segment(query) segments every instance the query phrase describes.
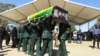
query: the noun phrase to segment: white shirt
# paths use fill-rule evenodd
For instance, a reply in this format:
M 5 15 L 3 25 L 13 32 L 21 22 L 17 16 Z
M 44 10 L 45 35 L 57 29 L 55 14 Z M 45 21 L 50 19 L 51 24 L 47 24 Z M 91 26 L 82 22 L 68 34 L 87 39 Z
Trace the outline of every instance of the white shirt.
M 58 28 L 59 31 L 59 24 L 58 22 L 55 26 L 53 33 L 54 32 L 58 31 L 56 29 Z
M 77 36 L 77 31 L 74 31 L 73 34 L 73 36 Z

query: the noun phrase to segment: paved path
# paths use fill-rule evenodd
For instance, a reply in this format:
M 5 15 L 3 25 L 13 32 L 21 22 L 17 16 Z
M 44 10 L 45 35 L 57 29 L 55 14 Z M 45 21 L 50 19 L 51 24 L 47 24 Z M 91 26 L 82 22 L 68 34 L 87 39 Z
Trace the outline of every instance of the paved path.
M 100 56 L 100 49 L 94 48 L 94 49 L 89 46 L 92 46 L 92 41 L 85 41 L 81 44 L 73 43 L 68 43 L 66 40 L 67 50 L 68 52 L 68 56 Z M 3 44 L 3 49 L 5 50 L 0 50 L 0 56 L 29 56 L 21 51 L 19 53 L 16 48 L 11 49 L 13 48 L 9 48 L 12 46 L 5 46 L 4 42 Z M 53 47 L 53 49 L 57 50 L 59 48 Z M 47 52 L 45 55 L 46 56 L 48 56 Z M 54 54 L 53 56 L 55 56 Z M 11 43 L 10 42 L 10 44 L 11 44 Z

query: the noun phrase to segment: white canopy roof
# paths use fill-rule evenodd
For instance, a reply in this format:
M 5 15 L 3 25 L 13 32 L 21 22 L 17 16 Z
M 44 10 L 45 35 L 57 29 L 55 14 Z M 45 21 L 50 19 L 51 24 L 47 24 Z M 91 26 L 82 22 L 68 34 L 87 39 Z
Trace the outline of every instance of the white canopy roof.
M 23 5 L 12 9 L 8 10 L 4 12 L 0 13 L 0 17 L 6 18 L 12 20 L 16 22 L 21 23 L 25 22 L 27 19 L 26 20 L 27 16 L 28 16 L 39 11 L 49 7 L 52 6 L 58 6 L 62 8 L 63 8 L 69 12 L 68 17 L 69 21 L 70 21 L 77 24 L 82 24 L 95 18 L 99 16 L 100 16 L 100 10 L 99 9 L 88 6 L 81 4 L 70 1 L 60 0 L 36 0 L 38 1 L 34 1 Z

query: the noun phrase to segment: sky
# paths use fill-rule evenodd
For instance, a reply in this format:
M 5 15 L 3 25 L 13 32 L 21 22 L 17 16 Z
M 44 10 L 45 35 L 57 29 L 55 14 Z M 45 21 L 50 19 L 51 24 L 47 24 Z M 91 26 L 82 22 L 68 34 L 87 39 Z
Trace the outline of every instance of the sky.
M 91 6 L 99 8 L 100 6 L 100 0 L 72 0 L 72 1 L 80 3 Z
M 34 0 L 0 0 L 0 2 L 4 3 L 8 3 L 15 4 L 17 6 L 22 5 L 28 2 L 32 1 Z
M 86 4 L 84 5 L 86 5 L 95 7 L 100 8 L 100 0 L 70 0 L 78 3 Z M 8 3 L 15 4 L 17 6 L 24 4 L 28 2 L 32 1 L 34 0 L 0 0 L 0 2 L 4 3 Z M 87 31 L 88 29 L 88 23 L 86 23 L 82 25 L 81 24 L 80 29 L 83 31 Z M 89 22 L 89 26 L 90 24 L 89 28 L 93 26 L 94 23 L 95 25 L 96 21 L 97 20 L 93 20 Z M 79 30 L 79 26 L 76 26 L 76 29 Z
M 71 0 L 75 2 L 84 4 L 90 6 L 98 8 L 100 8 L 100 0 Z M 82 25 L 81 24 L 80 28 L 83 32 L 88 30 L 88 23 L 86 23 Z M 95 19 L 89 22 L 89 28 L 90 28 L 98 21 Z M 79 26 L 76 26 L 76 29 L 79 30 Z

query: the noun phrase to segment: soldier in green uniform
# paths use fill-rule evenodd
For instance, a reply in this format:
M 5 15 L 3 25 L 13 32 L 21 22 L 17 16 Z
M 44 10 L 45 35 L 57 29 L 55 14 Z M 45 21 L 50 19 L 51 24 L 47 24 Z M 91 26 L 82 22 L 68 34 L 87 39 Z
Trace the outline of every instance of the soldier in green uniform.
M 24 37 L 23 39 L 24 34 L 23 36 L 25 29 L 24 31 L 23 25 L 20 25 L 18 29 L 18 35 L 19 41 L 18 46 L 18 50 L 19 52 L 22 42 L 23 44 L 23 41 Z
M 31 33 L 30 30 L 30 22 L 27 23 L 23 25 L 24 29 L 25 30 L 23 36 L 24 34 L 23 38 L 25 38 L 23 40 L 22 51 L 25 52 L 27 51 L 28 47 L 27 48 L 28 44 L 28 41 Z
M 36 56 L 41 56 L 39 55 L 40 51 L 39 47 L 40 47 L 38 42 L 39 42 L 38 30 L 39 31 L 38 23 L 35 23 L 38 21 L 35 21 L 30 24 L 31 28 L 30 27 L 31 32 L 30 30 L 31 34 L 29 40 L 29 47 L 28 52 L 29 50 L 28 54 L 31 55 L 35 54 L 34 53 L 34 49 L 36 43 L 37 45 L 36 52 Z
M 58 56 L 62 53 L 62 56 L 68 56 L 66 48 L 65 40 L 66 42 L 67 33 L 66 35 L 67 25 L 64 23 L 60 23 L 59 30 L 59 34 L 58 38 L 60 43 L 59 47 L 59 51 L 57 55 Z
M 27 46 L 29 34 L 24 27 L 26 25 L 22 26 L 24 25 L 20 25 L 18 29 L 18 35 L 19 39 L 18 48 L 18 52 L 20 49 L 22 43 L 22 51 L 25 52 L 27 51 Z
M 42 36 L 43 29 L 42 24 L 39 24 L 39 29 L 38 34 L 39 38 L 37 42 L 37 43 L 39 46 L 39 48 L 38 48 L 41 52 L 41 48 Z
M 46 15 L 47 16 L 43 19 L 42 24 L 43 22 L 43 34 L 42 32 L 43 45 L 41 52 L 41 56 L 45 56 L 44 55 L 48 47 L 49 56 L 52 56 L 52 52 L 53 46 L 52 47 L 53 43 L 53 40 L 52 35 L 53 25 L 51 24 L 52 16 Z

